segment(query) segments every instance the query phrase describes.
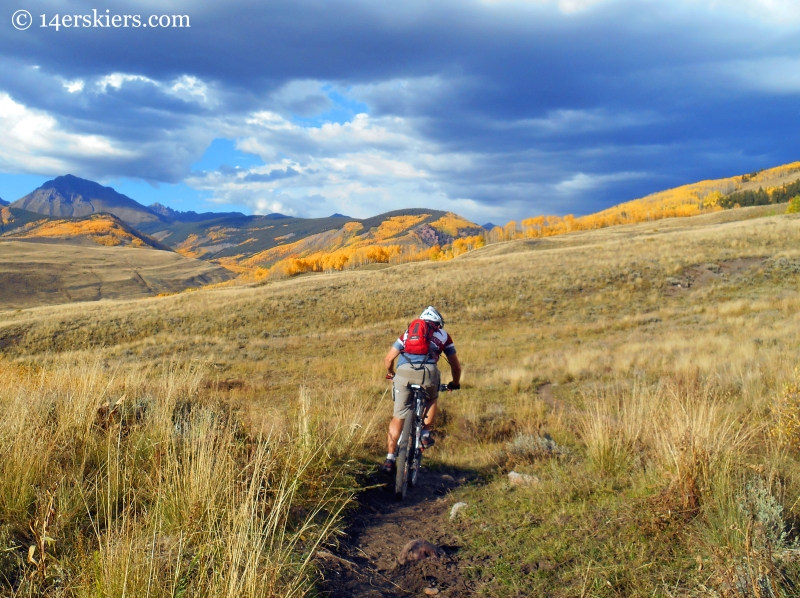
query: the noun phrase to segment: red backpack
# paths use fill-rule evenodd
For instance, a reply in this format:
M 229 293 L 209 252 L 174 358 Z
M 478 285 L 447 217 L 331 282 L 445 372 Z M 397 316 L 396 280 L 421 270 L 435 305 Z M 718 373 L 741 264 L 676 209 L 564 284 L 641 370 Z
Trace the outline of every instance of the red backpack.
M 421 319 L 417 319 L 410 322 L 407 332 L 407 337 L 404 344 L 404 353 L 415 355 L 428 355 L 431 351 L 431 342 L 435 329 L 434 325 L 427 321 Z

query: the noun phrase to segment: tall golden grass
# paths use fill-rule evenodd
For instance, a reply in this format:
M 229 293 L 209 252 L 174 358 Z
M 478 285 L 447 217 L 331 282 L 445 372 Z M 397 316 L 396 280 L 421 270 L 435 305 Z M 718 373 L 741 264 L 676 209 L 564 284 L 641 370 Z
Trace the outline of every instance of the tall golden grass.
M 4 540 L 3 581 L 18 596 L 297 596 L 308 593 L 315 569 L 313 558 L 317 545 L 328 540 L 353 492 L 352 468 L 340 457 L 353 455 L 373 431 L 374 414 L 351 396 L 333 393 L 313 398 L 310 391 L 302 387 L 294 409 L 284 414 L 291 423 L 276 422 L 267 434 L 251 434 L 231 406 L 203 388 L 208 374 L 203 364 L 164 362 L 148 367 L 123 369 L 110 365 L 97 352 L 74 360 L 51 359 L 44 367 L 20 367 L 0 361 L 3 383 L 0 393 L 0 517 Z

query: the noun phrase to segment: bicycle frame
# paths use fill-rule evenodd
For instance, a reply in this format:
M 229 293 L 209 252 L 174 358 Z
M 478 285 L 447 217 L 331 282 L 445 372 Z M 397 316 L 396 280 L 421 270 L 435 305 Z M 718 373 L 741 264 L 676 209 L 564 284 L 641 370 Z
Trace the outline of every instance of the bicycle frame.
M 399 500 L 405 499 L 409 484 L 412 488 L 416 486 L 421 465 L 423 449 L 421 442 L 421 438 L 425 420 L 429 409 L 426 405 L 428 397 L 424 387 L 417 384 L 408 384 L 412 394 L 412 407 L 405 419 L 398 443 L 398 450 L 396 462 L 397 466 L 397 471 L 395 483 L 395 497 Z M 440 391 L 448 390 L 446 385 L 440 385 Z

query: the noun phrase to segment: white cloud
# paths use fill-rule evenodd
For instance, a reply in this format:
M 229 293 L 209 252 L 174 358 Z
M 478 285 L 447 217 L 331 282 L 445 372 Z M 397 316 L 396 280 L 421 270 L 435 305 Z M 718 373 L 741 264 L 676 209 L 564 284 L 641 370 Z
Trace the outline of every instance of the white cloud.
M 109 87 L 119 90 L 126 82 L 138 81 L 148 83 L 158 87 L 158 82 L 143 76 L 121 73 L 113 73 L 102 77 L 96 82 L 97 89 L 102 93 L 106 93 Z
M 76 160 L 97 158 L 110 159 L 129 159 L 134 157 L 133 153 L 118 146 L 111 140 L 102 136 L 75 133 L 64 130 L 54 118 L 45 112 L 30 109 L 23 105 L 14 101 L 8 94 L 0 92 L 0 128 L 5 132 L 0 138 L 0 170 L 8 172 L 48 173 L 57 172 L 67 172 Z
M 85 86 L 85 82 L 79 79 L 72 81 L 65 81 L 62 86 L 70 93 L 79 93 L 83 90 Z
M 95 89 L 100 93 L 107 93 L 109 88 L 120 91 L 126 83 L 136 82 L 150 85 L 162 93 L 176 97 L 186 102 L 205 104 L 212 106 L 218 103 L 212 95 L 211 90 L 207 84 L 196 76 L 183 75 L 174 80 L 163 83 L 140 75 L 116 72 L 99 78 L 95 84 Z
M 345 122 L 303 125 L 271 109 L 251 113 L 239 123 L 227 121 L 224 136 L 236 139 L 236 149 L 259 156 L 265 165 L 220 172 L 195 173 L 185 181 L 194 188 L 212 193 L 214 203 L 247 205 L 257 213 L 277 211 L 292 215 L 317 217 L 339 212 L 360 217 L 413 206 L 455 211 L 477 222 L 508 220 L 524 213 L 573 211 L 584 195 L 618 182 L 643 177 L 641 173 L 623 172 L 604 174 L 570 173 L 557 166 L 559 157 L 532 149 L 522 155 L 497 156 L 490 147 L 485 152 L 451 149 L 432 140 L 419 129 L 425 122 L 401 116 L 373 116 L 361 112 Z M 614 130 L 644 125 L 659 120 L 653 112 L 614 112 L 599 110 L 554 110 L 540 118 L 484 123 L 489 129 L 518 131 L 525 128 L 542 135 L 559 135 Z M 419 83 L 430 91 L 446 87 L 446 83 L 434 77 L 421 81 L 399 80 L 349 91 L 352 97 L 389 97 L 395 88 L 408 95 L 407 100 L 412 102 L 417 92 L 409 89 Z M 304 87 L 301 94 L 310 95 L 312 90 Z
M 203 81 L 196 77 L 183 75 L 164 88 L 166 92 L 186 101 L 196 101 L 209 102 L 209 88 Z
M 600 175 L 594 175 L 580 172 L 573 175 L 568 178 L 553 185 L 554 190 L 563 195 L 575 195 L 584 193 L 598 189 L 611 183 L 639 178 L 644 178 L 647 174 L 638 172 L 623 172 Z
M 222 203 L 243 203 L 260 213 L 266 209 L 304 216 L 324 216 L 337 211 L 360 217 L 411 206 L 426 206 L 437 209 L 463 211 L 463 203 L 451 201 L 438 183 L 439 177 L 451 170 L 463 170 L 469 167 L 472 157 L 456 152 L 449 152 L 417 133 L 407 120 L 399 117 L 374 118 L 362 113 L 343 123 L 325 123 L 318 126 L 299 125 L 274 112 L 262 111 L 250 115 L 239 127 L 229 123 L 228 134 L 238 134 L 236 149 L 258 155 L 266 165 L 232 171 L 193 174 L 186 181 L 191 187 L 214 193 L 214 201 Z

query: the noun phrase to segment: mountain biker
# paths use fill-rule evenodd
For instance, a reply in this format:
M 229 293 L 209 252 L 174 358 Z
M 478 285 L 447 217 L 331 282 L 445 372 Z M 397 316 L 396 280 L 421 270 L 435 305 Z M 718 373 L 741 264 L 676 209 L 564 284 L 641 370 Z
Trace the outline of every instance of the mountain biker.
M 434 441 L 430 434 L 430 428 L 436 415 L 440 378 L 437 362 L 443 352 L 450 364 L 453 379 L 447 386 L 451 391 L 460 388 L 461 367 L 452 338 L 443 328 L 445 321 L 437 309 L 429 305 L 418 318 L 428 323 L 433 328 L 427 356 L 405 353 L 404 349 L 409 333 L 408 329 L 395 341 L 386 356 L 384 361 L 388 377 L 393 378 L 394 413 L 388 429 L 388 452 L 387 457 L 381 469 L 386 473 L 394 471 L 398 441 L 403 428 L 403 422 L 411 407 L 411 394 L 408 384 L 421 384 L 425 389 L 429 399 L 426 404 L 428 411 L 425 419 L 421 442 L 423 448 L 433 447 Z M 394 359 L 399 357 L 395 371 Z

